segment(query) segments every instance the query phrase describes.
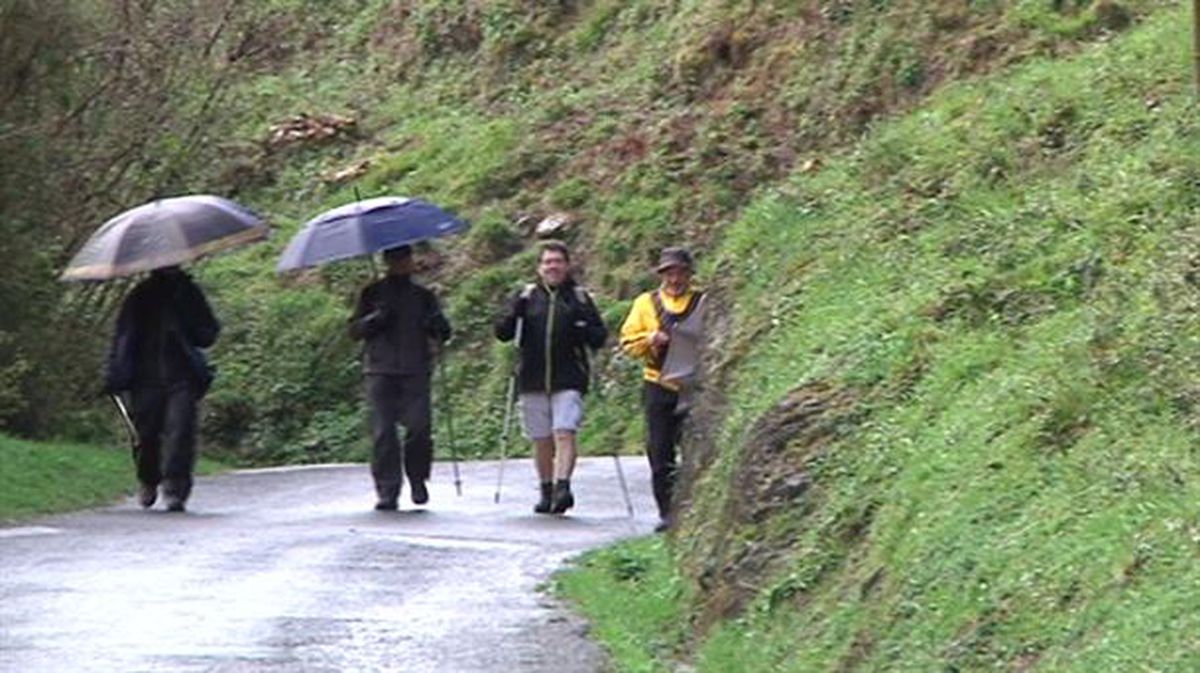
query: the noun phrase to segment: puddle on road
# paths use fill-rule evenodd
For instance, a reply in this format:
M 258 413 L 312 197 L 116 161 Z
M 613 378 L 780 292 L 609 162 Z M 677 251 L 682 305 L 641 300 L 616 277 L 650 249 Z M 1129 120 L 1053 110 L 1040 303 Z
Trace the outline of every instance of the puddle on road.
M 431 536 L 393 535 L 370 532 L 354 531 L 364 537 L 391 542 L 397 542 L 417 546 L 442 549 L 461 549 L 477 551 L 515 551 L 533 549 L 539 546 L 534 544 L 483 540 L 475 539 Z
M 30 526 L 28 527 L 18 527 L 14 528 L 0 529 L 0 538 L 9 538 L 31 536 L 52 535 L 62 533 L 61 529 L 38 526 Z

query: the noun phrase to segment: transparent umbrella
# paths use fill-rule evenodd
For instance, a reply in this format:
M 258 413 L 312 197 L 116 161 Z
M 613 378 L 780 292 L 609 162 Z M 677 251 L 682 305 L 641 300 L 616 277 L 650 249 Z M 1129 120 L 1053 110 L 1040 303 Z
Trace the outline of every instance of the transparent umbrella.
M 192 195 L 157 200 L 121 213 L 104 223 L 84 244 L 60 276 L 64 280 L 104 280 L 127 276 L 194 260 L 204 255 L 262 240 L 268 236 L 269 229 L 261 218 L 241 205 L 220 197 L 208 195 Z

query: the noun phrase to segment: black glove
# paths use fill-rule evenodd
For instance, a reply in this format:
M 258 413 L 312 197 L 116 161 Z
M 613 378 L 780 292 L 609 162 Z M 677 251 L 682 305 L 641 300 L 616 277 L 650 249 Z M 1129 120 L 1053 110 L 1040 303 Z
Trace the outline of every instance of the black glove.
M 513 302 L 512 309 L 514 317 L 521 319 L 524 319 L 528 308 L 529 301 L 528 297 L 523 294 L 525 293 L 520 293 L 515 298 Z

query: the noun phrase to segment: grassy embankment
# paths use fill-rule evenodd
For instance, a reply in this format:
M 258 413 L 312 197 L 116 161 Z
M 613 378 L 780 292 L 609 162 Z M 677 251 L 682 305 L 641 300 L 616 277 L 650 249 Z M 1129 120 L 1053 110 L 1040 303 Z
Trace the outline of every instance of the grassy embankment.
M 117 13 L 108 0 L 51 3 L 19 0 L 0 8 L 0 23 L 13 38 L 0 46 L 0 142 L 2 251 L 12 264 L 0 291 L 0 426 L 26 437 L 102 438 L 108 410 L 89 402 L 115 307 L 127 284 L 63 285 L 55 276 L 84 238 L 109 216 L 150 198 L 192 191 L 228 195 L 266 214 L 279 232 L 271 242 L 192 267 L 227 328 L 212 354 L 220 369 L 202 424 L 208 445 L 231 461 L 260 464 L 363 458 L 365 443 L 354 345 L 341 336 L 350 297 L 369 274 L 366 264 L 345 263 L 280 280 L 272 270 L 280 249 L 303 220 L 361 195 L 402 194 L 431 198 L 474 221 L 470 236 L 438 245 L 423 279 L 440 286 L 457 329 L 442 396 L 475 431 L 459 438 L 466 456 L 495 453 L 508 352 L 489 337 L 488 318 L 507 293 L 531 277 L 533 226 L 546 215 L 562 214 L 584 278 L 615 328 L 635 293 L 655 281 L 648 269 L 659 246 L 683 240 L 707 255 L 754 195 L 861 134 L 873 121 L 914 105 L 945 82 L 1044 54 L 1062 54 L 1125 28 L 1166 0 L 1087 3 L 848 0 L 834 3 L 608 0 L 561 3 L 435 0 L 415 5 L 384 0 L 275 0 L 212 6 L 176 1 L 123 5 Z M 637 450 L 636 367 L 602 355 L 602 396 L 592 398 L 585 451 Z M 281 138 L 276 123 L 304 125 L 331 113 L 353 122 L 302 140 Z
M 668 544 L 640 541 L 591 556 L 561 586 L 591 615 L 625 671 L 666 670 L 671 659 L 688 659 L 698 671 L 1190 671 L 1200 668 L 1200 374 L 1200 247 L 1200 116 L 1187 86 L 1188 14 L 1179 9 L 1162 11 L 1132 33 L 1069 59 L 1038 61 L 944 91 L 911 113 L 877 126 L 861 142 L 759 199 L 729 231 L 711 271 L 731 279 L 733 326 L 715 372 L 727 414 L 710 443 L 693 447 L 697 477 L 684 523 Z
M 789 172 L 861 133 L 874 119 L 913 105 L 945 81 L 1045 53 L 1069 52 L 1161 3 L 1138 0 L 1109 15 L 1073 6 L 1054 9 L 1038 2 L 994 3 L 965 10 L 955 2 L 844 3 L 820 8 L 779 1 L 736 7 L 712 0 L 673 4 L 644 1 L 526 5 L 439 0 L 407 12 L 388 2 L 317 3 L 289 0 L 275 3 L 280 45 L 238 62 L 202 150 L 206 155 L 186 165 L 208 168 L 190 184 L 228 192 L 270 216 L 279 234 L 252 250 L 210 262 L 199 273 L 227 327 L 213 354 L 222 370 L 208 401 L 204 428 L 211 445 L 227 447 L 229 459 L 260 464 L 363 458 L 366 446 L 354 345 L 341 335 L 351 296 L 370 273 L 365 263 L 342 263 L 280 280 L 272 266 L 288 237 L 311 215 L 355 198 L 380 194 L 420 195 L 471 218 L 475 229 L 464 239 L 440 243 L 423 278 L 441 289 L 456 330 L 439 396 L 439 410 L 450 408 L 474 430 L 457 437 L 463 455 L 493 455 L 499 433 L 509 350 L 490 338 L 489 319 L 508 293 L 532 276 L 533 225 L 547 215 L 564 212 L 571 224 L 561 233 L 574 247 L 584 281 L 593 289 L 610 326 L 617 328 L 634 294 L 655 281 L 648 269 L 658 247 L 685 240 L 707 255 L 756 192 L 777 183 Z M 584 451 L 639 450 L 637 366 L 605 355 L 598 358 L 602 394 L 591 397 Z M 355 120 L 353 128 L 320 141 L 282 144 L 269 143 L 269 126 L 302 112 L 340 114 Z M 349 168 L 361 173 L 353 179 L 334 178 Z M 220 34 L 237 45 L 236 32 Z
M 114 503 L 120 497 L 131 494 L 136 483 L 132 465 L 127 447 L 100 446 L 66 442 L 31 442 L 0 434 L 0 522 L 11 522 L 42 514 L 61 512 Z M 198 474 L 210 474 L 219 470 L 222 466 L 203 458 L 198 465 Z

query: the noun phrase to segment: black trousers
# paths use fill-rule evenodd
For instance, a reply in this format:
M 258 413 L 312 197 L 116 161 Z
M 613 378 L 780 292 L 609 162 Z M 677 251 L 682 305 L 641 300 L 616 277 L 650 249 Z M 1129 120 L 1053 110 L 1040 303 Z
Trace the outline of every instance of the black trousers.
M 192 384 L 182 381 L 163 385 L 136 385 L 132 391 L 132 415 L 139 439 L 135 460 L 139 482 L 156 487 L 162 482 L 165 497 L 175 497 L 186 500 L 192 488 L 194 467 L 196 459 L 197 408 L 198 396 Z
M 687 412 L 677 412 L 679 398 L 678 393 L 650 381 L 645 381 L 643 389 L 643 404 L 646 421 L 646 452 L 651 470 L 653 494 L 661 517 L 669 516 L 677 469 L 677 449 Z
M 366 394 L 370 409 L 370 428 L 373 446 L 371 469 L 378 495 L 382 498 L 396 498 L 402 483 L 402 473 L 412 482 L 429 480 L 433 451 L 430 391 L 430 376 L 425 374 L 412 375 L 366 375 Z M 405 428 L 405 437 L 402 446 L 396 428 L 397 422 Z

